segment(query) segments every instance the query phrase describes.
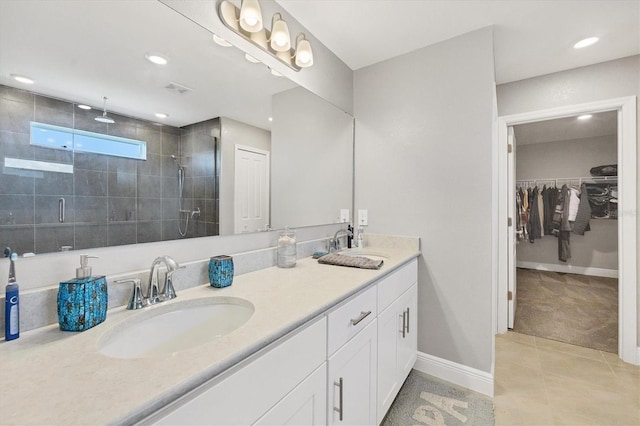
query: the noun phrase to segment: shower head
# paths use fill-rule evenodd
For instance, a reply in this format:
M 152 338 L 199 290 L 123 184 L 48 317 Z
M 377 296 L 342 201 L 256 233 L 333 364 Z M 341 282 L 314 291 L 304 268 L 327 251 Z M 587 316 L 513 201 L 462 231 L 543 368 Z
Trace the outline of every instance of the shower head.
M 99 122 L 111 124 L 115 123 L 115 122 L 112 118 L 107 116 L 106 104 L 107 98 L 108 97 L 103 97 L 104 103 L 103 114 L 94 118 L 94 120 Z
M 185 167 L 179 162 L 178 158 L 174 155 L 169 156 L 171 157 L 181 170 L 182 169 Z

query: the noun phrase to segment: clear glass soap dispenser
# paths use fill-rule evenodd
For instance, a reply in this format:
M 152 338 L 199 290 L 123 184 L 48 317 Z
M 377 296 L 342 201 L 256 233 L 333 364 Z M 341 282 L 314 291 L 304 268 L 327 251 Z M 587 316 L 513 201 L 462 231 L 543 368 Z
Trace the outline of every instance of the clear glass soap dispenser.
M 290 230 L 288 226 L 279 235 L 277 246 L 277 266 L 283 268 L 290 268 L 295 267 L 297 254 L 296 239 L 296 235 L 295 231 Z

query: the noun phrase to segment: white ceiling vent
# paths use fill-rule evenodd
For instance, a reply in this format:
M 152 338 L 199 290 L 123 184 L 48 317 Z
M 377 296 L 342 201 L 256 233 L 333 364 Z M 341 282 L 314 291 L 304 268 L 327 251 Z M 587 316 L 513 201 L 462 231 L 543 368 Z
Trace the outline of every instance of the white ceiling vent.
M 165 88 L 170 90 L 174 90 L 181 94 L 183 94 L 192 91 L 192 89 L 186 86 L 174 82 L 170 82 Z

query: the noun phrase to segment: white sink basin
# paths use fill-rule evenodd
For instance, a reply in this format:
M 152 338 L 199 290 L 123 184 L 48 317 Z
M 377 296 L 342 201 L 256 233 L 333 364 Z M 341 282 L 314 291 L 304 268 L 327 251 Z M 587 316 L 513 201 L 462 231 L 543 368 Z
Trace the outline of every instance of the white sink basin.
M 254 312 L 254 306 L 247 300 L 231 297 L 211 297 L 177 302 L 151 307 L 132 318 L 116 326 L 102 337 L 98 343 L 100 354 L 116 358 L 142 358 L 157 355 L 173 353 L 207 343 L 232 332 L 247 322 Z

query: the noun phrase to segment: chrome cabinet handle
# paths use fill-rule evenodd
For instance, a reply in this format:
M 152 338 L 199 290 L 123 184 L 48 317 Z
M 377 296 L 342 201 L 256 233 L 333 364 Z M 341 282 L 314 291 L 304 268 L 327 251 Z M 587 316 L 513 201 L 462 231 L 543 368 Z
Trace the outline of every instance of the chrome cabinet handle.
M 355 326 L 356 325 L 359 323 L 372 313 L 372 311 L 366 311 L 368 312 L 361 311 L 360 315 L 359 317 L 355 319 L 351 319 L 351 324 Z
M 409 334 L 410 332 L 410 309 L 408 306 L 406 313 L 407 311 L 406 318 L 406 333 Z
M 65 198 L 60 197 L 62 198 L 59 198 L 59 222 L 64 224 L 65 218 L 66 203 Z
M 338 408 L 334 407 L 334 411 L 337 411 L 339 414 L 339 420 L 342 421 L 343 419 L 343 379 L 344 378 L 340 377 L 338 382 L 334 382 L 334 385 L 339 387 L 339 406 Z
M 407 313 L 408 312 L 404 311 L 402 313 L 402 327 L 401 334 L 402 332 L 402 337 L 405 338 L 406 334 L 406 321 Z

